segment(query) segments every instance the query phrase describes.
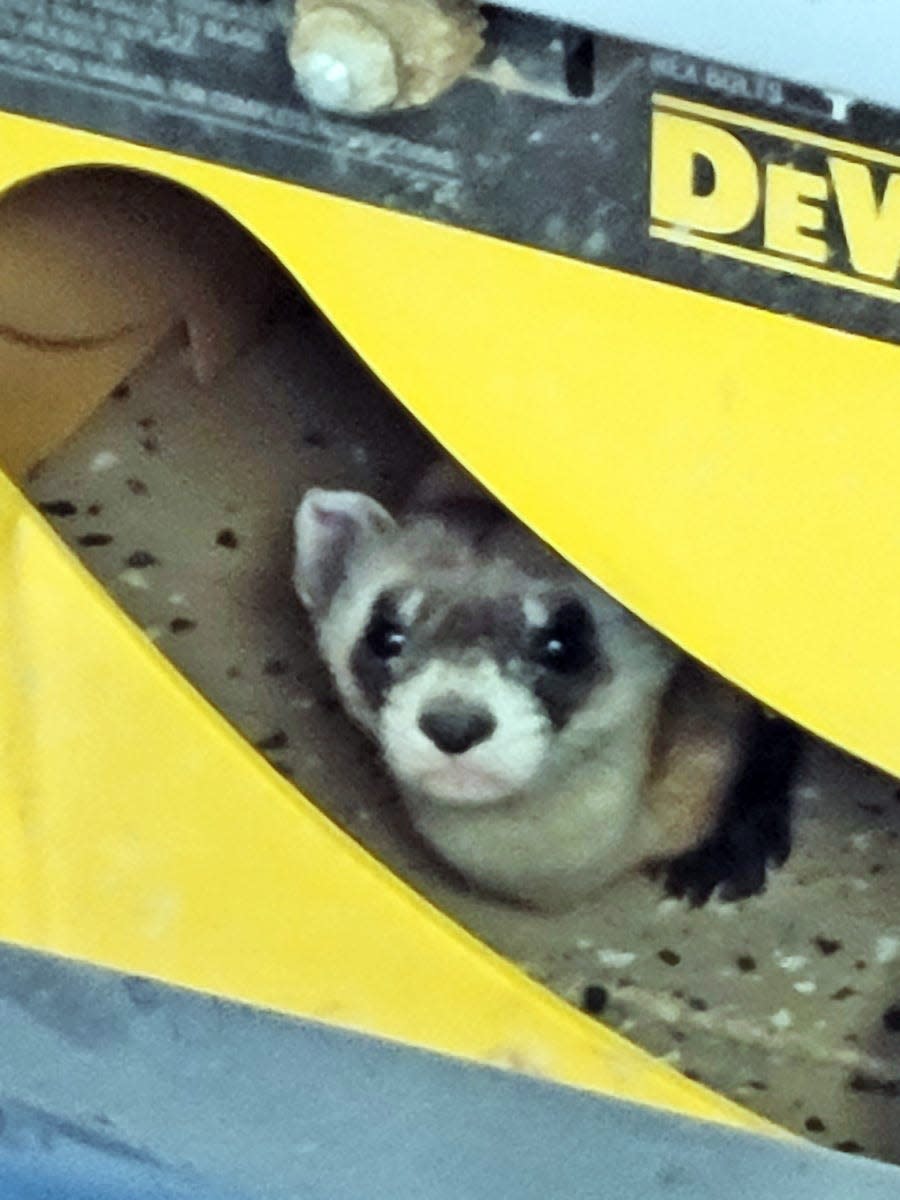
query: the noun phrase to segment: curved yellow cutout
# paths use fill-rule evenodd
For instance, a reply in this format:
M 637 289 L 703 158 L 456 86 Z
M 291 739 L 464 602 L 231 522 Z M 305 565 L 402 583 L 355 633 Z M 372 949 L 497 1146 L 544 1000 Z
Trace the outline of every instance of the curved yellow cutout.
M 900 353 L 896 347 L 187 158 L 7 115 L 1 125 L 6 151 L 0 187 L 66 164 L 115 163 L 160 173 L 211 198 L 273 250 L 373 368 L 438 438 L 544 537 L 653 624 L 722 673 L 816 732 L 890 771 L 900 774 L 900 638 L 900 561 L 896 531 L 900 508 Z

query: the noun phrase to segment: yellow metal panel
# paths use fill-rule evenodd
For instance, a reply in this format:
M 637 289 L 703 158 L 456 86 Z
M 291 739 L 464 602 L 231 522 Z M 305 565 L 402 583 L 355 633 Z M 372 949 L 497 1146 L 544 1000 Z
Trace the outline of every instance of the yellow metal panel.
M 380 375 L 435 433 L 540 532 L 654 623 L 731 676 L 826 735 L 899 770 L 897 677 L 900 576 L 896 551 L 899 361 L 894 348 L 157 151 L 8 116 L 0 118 L 0 187 L 65 163 L 120 163 L 164 174 L 212 198 L 271 246 Z M 754 1124 L 756 1119 L 687 1082 L 530 984 L 406 890 L 276 777 L 143 640 L 7 483 L 0 485 L 0 682 L 3 808 L 0 817 L 0 936 L 292 1011 L 304 1012 L 458 1053 L 530 1067 L 550 1076 L 721 1119 Z
M 893 346 L 179 156 L 11 116 L 0 117 L 0 189 L 53 165 L 114 162 L 166 175 L 216 201 L 271 247 L 379 375 L 431 430 L 536 530 L 658 628 L 730 678 L 822 735 L 885 768 L 900 774 L 900 638 L 900 565 L 896 530 L 900 513 L 900 352 Z

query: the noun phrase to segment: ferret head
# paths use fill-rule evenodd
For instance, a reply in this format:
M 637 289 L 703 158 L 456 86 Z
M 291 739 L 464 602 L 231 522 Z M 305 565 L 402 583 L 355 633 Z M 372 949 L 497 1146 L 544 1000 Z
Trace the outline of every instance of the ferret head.
M 360 493 L 312 489 L 297 511 L 295 586 L 314 623 L 320 647 L 346 708 L 379 744 L 383 758 L 403 790 L 428 803 L 475 806 L 502 803 L 581 757 L 604 728 L 628 719 L 636 699 L 658 684 L 666 655 L 618 604 L 547 551 L 525 566 L 508 553 L 475 544 L 445 522 L 420 516 L 398 524 L 380 504 Z

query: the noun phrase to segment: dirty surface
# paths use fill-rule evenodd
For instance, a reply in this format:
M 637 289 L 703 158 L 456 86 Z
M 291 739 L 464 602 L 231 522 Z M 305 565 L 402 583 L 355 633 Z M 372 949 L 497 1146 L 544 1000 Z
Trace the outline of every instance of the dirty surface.
M 707 1084 L 821 1144 L 900 1162 L 900 806 L 896 784 L 824 747 L 811 745 L 800 789 L 794 855 L 762 898 L 691 912 L 644 879 L 623 882 L 594 907 L 559 918 L 528 914 L 461 892 L 407 839 L 392 794 L 369 747 L 339 711 L 290 588 L 290 518 L 303 489 L 313 484 L 371 489 L 389 504 L 400 496 L 411 472 L 432 453 L 426 440 L 311 311 L 285 313 L 256 347 L 206 393 L 192 383 L 183 351 L 174 341 L 114 394 L 68 446 L 36 472 L 28 487 L 56 528 L 152 639 L 275 766 L 412 884 L 551 988 Z

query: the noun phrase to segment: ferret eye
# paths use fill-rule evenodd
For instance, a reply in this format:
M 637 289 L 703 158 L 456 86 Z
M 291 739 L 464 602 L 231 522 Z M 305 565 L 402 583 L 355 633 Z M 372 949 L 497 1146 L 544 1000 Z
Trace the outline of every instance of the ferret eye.
M 573 673 L 582 670 L 592 662 L 594 656 L 593 635 L 594 631 L 591 616 L 579 602 L 571 601 L 560 606 L 545 627 L 536 634 L 533 645 L 532 658 L 541 666 L 547 670 L 562 674 Z
M 396 657 L 401 654 L 406 644 L 406 635 L 402 628 L 395 622 L 387 618 L 376 616 L 368 627 L 365 640 L 370 651 L 377 657 L 381 659 L 388 659 Z

